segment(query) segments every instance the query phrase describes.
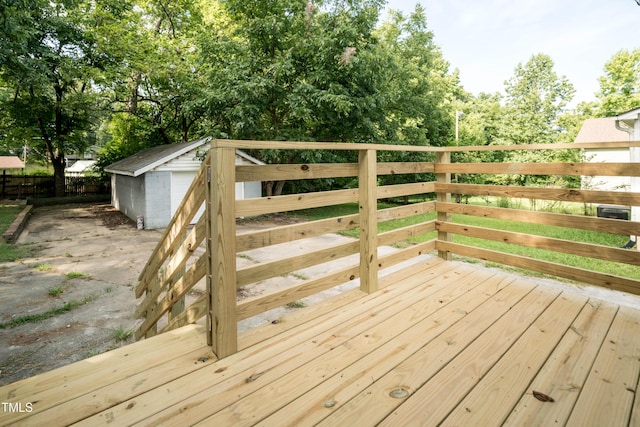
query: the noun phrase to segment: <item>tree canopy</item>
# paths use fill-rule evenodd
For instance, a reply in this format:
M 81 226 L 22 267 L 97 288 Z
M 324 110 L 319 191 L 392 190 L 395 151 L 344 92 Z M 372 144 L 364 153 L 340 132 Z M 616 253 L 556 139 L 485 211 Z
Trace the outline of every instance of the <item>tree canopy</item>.
M 528 62 L 516 66 L 513 77 L 505 81 L 505 94 L 467 94 L 434 39 L 425 9 L 419 4 L 409 16 L 393 10 L 383 19 L 384 0 L 281 0 L 250 2 L 238 0 L 0 0 L 0 150 L 12 152 L 27 144 L 31 153 L 48 159 L 54 167 L 58 194 L 63 193 L 65 156 L 98 144 L 102 167 L 150 146 L 186 141 L 207 135 L 222 138 L 442 145 L 528 144 L 572 140 L 581 119 L 593 115 L 613 115 L 640 104 L 640 50 L 620 51 L 605 64 L 597 103 L 581 105 L 579 115 L 565 111 L 575 91 L 568 79 L 555 73 L 553 60 L 544 53 L 533 55 Z M 268 161 L 346 161 L 345 153 L 320 153 L 315 152 L 277 153 L 268 151 L 255 154 Z M 459 140 L 453 140 L 458 122 Z

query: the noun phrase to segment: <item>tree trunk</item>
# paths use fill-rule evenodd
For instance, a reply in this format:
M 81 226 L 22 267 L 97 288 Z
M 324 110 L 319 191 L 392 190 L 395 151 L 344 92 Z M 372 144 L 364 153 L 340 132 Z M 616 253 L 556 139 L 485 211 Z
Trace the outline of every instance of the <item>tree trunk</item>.
M 55 197 L 63 197 L 66 195 L 65 168 L 65 160 L 63 155 L 58 155 L 52 158 L 52 163 L 54 170 L 54 185 Z
M 286 181 L 267 181 L 265 184 L 266 196 L 269 197 L 282 195 L 282 191 Z

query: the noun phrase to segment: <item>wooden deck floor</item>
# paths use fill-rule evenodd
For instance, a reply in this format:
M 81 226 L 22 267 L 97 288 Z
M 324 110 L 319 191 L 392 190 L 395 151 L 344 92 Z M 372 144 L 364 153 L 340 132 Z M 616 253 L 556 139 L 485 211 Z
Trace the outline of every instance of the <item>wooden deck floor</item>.
M 538 281 L 459 262 L 446 262 L 433 258 L 384 279 L 384 290 L 363 297 L 357 290 L 294 313 L 271 324 L 247 332 L 240 337 L 241 352 L 217 362 L 206 346 L 202 326 L 190 326 L 0 388 L 0 400 L 13 404 L 0 412 L 0 425 L 172 425 L 210 425 L 214 426 L 265 425 L 403 426 L 412 425 L 558 425 L 595 426 L 640 425 L 640 399 L 636 399 L 640 369 L 640 311 L 557 288 L 539 285 Z

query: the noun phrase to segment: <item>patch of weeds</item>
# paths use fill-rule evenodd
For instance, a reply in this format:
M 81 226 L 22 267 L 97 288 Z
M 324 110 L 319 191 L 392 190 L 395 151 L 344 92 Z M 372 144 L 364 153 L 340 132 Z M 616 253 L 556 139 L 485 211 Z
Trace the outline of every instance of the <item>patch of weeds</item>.
M 131 329 L 126 329 L 122 326 L 118 326 L 113 332 L 113 337 L 116 342 L 122 342 L 127 340 L 133 336 L 133 330 Z
M 53 287 L 55 288 L 50 288 L 48 291 L 48 295 L 52 297 L 56 297 L 61 294 L 63 293 L 64 289 L 63 287 Z
M 293 275 L 292 276 L 300 280 L 308 280 L 309 278 L 309 277 L 303 274 L 295 272 L 289 274 Z
M 26 245 L 18 244 L 14 244 L 4 243 L 4 241 L 0 241 L 0 262 L 15 262 L 21 259 L 33 256 L 36 252 L 36 248 Z
M 83 278 L 87 279 L 91 277 L 87 274 L 73 271 L 65 274 L 65 278 L 69 280 L 75 279 L 79 279 Z
M 35 267 L 36 272 L 37 271 L 44 272 L 48 272 L 53 270 L 54 269 L 53 265 L 49 264 L 50 263 L 46 263 L 44 264 L 40 264 Z
M 303 302 L 299 300 L 295 301 L 293 301 L 286 304 L 286 307 L 289 308 L 301 308 L 306 307 L 306 304 Z
M 86 304 L 99 298 L 99 295 L 91 295 L 84 298 L 82 304 Z
M 74 256 L 68 252 L 66 252 L 64 256 L 69 258 Z
M 76 301 L 70 301 L 60 307 L 55 308 L 43 313 L 38 314 L 34 314 L 22 316 L 17 317 L 7 322 L 0 323 L 0 329 L 5 329 L 14 327 L 29 323 L 34 323 L 51 318 L 56 316 L 70 311 L 74 309 L 83 304 L 83 303 Z
M 114 290 L 113 289 L 110 285 L 109 287 L 106 287 L 104 291 L 106 293 L 110 293 Z

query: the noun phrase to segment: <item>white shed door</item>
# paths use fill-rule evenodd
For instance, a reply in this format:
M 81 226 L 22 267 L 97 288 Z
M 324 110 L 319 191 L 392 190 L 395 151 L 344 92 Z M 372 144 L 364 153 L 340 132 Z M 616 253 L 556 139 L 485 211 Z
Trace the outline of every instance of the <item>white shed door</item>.
M 188 189 L 195 178 L 196 174 L 196 171 L 190 172 L 177 172 L 172 172 L 171 185 L 171 216 L 174 216 Z M 190 223 L 195 224 L 203 213 L 204 211 L 204 204 Z
M 188 189 L 195 178 L 197 172 L 174 172 L 172 173 L 171 186 L 171 216 L 174 216 Z M 242 182 L 235 183 L 236 199 L 244 199 L 244 186 Z M 195 216 L 191 223 L 195 224 L 204 212 L 204 205 Z

